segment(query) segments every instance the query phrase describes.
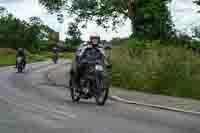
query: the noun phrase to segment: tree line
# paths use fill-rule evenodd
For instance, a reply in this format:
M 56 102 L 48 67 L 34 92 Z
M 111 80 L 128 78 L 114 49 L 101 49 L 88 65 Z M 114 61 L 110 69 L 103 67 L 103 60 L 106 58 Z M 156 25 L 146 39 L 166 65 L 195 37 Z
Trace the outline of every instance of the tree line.
M 97 25 L 104 27 L 105 29 L 110 28 L 115 29 L 119 24 L 123 24 L 126 19 L 130 19 L 132 23 L 132 28 L 133 34 L 132 36 L 140 38 L 155 39 L 167 39 L 174 34 L 173 24 L 171 18 L 170 11 L 169 13 L 167 5 L 172 1 L 170 0 L 69 0 L 71 1 L 65 0 L 60 0 L 52 1 L 40 0 L 40 4 L 41 3 L 51 12 L 57 12 L 60 10 L 64 9 L 75 18 L 73 22 L 81 27 L 87 27 L 87 21 L 95 21 Z M 108 23 L 112 22 L 112 24 Z
M 126 19 L 131 20 L 132 28 L 132 37 L 147 40 L 161 40 L 165 41 L 172 40 L 178 43 L 187 43 L 191 38 L 186 34 L 177 32 L 172 21 L 172 17 L 170 11 L 168 10 L 168 6 L 171 2 L 171 0 L 55 0 L 38 0 L 51 13 L 55 13 L 60 14 L 58 19 L 61 24 L 63 21 L 63 14 L 59 11 L 64 10 L 70 15 L 74 17 L 74 21 L 69 24 L 69 28 L 67 34 L 66 43 L 71 44 L 78 45 L 81 41 L 81 35 L 80 28 L 87 28 L 87 22 L 92 21 L 96 22 L 97 25 L 101 26 L 106 29 L 111 28 L 115 30 L 117 26 L 124 23 Z M 11 47 L 15 48 L 20 46 L 29 49 L 39 49 L 41 40 L 44 40 L 48 32 L 53 31 L 53 30 L 43 23 L 39 18 L 35 17 L 30 18 L 28 22 L 19 19 L 8 13 L 4 7 L 0 7 L 0 35 L 1 47 Z M 193 28 L 194 36 L 199 38 L 200 29 L 198 26 Z M 200 5 L 200 0 L 193 1 L 198 5 Z
M 2 7 L 0 7 L 0 47 L 3 48 L 13 48 L 15 49 L 21 47 L 33 52 L 36 51 L 40 50 L 41 48 L 48 47 L 47 41 L 44 40 L 47 40 L 48 38 L 48 33 L 50 32 L 52 32 L 55 31 L 48 26 L 44 24 L 42 20 L 38 17 L 30 17 L 28 21 L 22 20 L 21 20 L 18 18 L 17 18 L 12 14 L 7 11 L 6 8 Z M 44 42 L 45 42 L 47 43 L 45 44 Z
M 167 6 L 170 5 L 172 0 L 55 0 L 47 0 L 49 1 L 43 0 L 39 0 L 40 3 L 45 6 L 48 11 L 52 13 L 59 13 L 60 10 L 65 10 L 66 12 L 74 17 L 74 27 L 79 28 L 77 27 L 87 28 L 87 22 L 92 21 L 96 22 L 97 25 L 101 26 L 106 29 L 111 28 L 114 30 L 119 24 L 123 24 L 127 18 L 128 19 L 131 20 L 132 26 L 132 37 L 147 40 L 170 40 L 185 39 L 179 37 L 187 36 L 187 38 L 191 38 L 183 33 L 179 33 L 175 28 L 173 23 L 171 14 Z M 198 35 L 199 27 L 195 27 L 193 30 L 194 35 Z M 194 3 L 200 6 L 200 0 L 195 0 Z

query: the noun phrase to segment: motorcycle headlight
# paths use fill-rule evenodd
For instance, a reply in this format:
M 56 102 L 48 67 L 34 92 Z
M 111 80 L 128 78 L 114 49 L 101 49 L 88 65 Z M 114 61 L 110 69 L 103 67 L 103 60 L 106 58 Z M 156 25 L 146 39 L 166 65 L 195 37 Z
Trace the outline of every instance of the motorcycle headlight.
M 17 60 L 17 62 L 21 62 L 22 58 L 20 57 L 18 57 Z
M 103 66 L 101 65 L 96 65 L 95 68 L 97 71 L 103 71 Z

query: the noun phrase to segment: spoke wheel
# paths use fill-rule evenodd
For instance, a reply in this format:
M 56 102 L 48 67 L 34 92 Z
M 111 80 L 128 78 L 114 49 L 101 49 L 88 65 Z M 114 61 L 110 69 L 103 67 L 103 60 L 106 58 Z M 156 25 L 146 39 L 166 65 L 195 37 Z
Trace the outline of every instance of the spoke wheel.
M 98 92 L 98 93 L 95 98 L 97 105 L 101 105 L 100 106 L 104 105 L 107 99 L 108 99 L 109 89 L 110 88 L 104 88 L 103 82 L 104 81 L 100 80 L 98 81 L 98 85 L 97 85 L 99 89 Z
M 73 102 L 79 102 L 80 100 L 80 93 L 77 92 L 77 84 L 76 86 L 73 80 L 70 80 L 70 89 L 71 97 Z

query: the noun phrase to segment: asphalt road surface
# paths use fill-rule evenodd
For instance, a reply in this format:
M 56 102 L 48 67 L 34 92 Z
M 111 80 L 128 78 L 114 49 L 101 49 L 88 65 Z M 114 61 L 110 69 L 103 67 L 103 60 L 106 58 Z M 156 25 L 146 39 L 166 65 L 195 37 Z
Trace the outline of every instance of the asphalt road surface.
M 47 72 L 49 68 L 57 67 L 56 65 L 46 62 L 30 65 L 28 65 L 26 72 L 22 74 L 16 73 L 16 70 L 12 68 L 0 68 L 0 132 L 5 133 L 78 133 L 200 133 L 200 116 L 173 112 L 133 105 L 128 105 L 112 101 L 108 101 L 106 105 L 102 107 L 97 106 L 93 100 L 87 101 L 82 101 L 79 103 L 72 103 L 66 88 L 61 86 L 57 87 L 50 84 L 46 78 Z

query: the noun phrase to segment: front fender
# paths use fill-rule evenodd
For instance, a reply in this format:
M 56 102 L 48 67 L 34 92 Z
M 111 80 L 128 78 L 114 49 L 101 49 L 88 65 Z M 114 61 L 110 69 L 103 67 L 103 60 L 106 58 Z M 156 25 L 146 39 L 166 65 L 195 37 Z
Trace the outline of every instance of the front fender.
M 95 74 L 95 80 L 97 89 L 100 90 L 104 88 L 104 75 L 102 71 L 96 71 Z

